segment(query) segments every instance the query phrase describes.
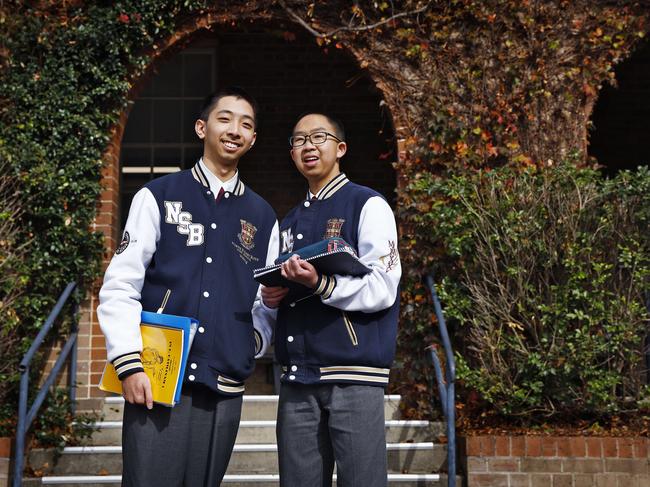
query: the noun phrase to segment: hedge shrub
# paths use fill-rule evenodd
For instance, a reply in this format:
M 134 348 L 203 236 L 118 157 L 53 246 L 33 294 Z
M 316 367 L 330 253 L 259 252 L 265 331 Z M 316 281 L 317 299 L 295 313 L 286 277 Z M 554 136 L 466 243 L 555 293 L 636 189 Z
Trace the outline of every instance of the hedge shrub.
M 645 301 L 650 285 L 650 173 L 648 168 L 622 172 L 612 179 L 604 179 L 597 170 L 576 167 L 575 160 L 552 167 L 519 169 L 508 167 L 477 171 L 441 179 L 422 177 L 409 188 L 416 194 L 437 195 L 436 203 L 418 219 L 420 235 L 434 248 L 444 249 L 444 256 L 434 266 L 438 289 L 447 317 L 456 330 L 458 374 L 464 389 L 474 392 L 482 408 L 525 423 L 581 417 L 599 418 L 621 412 L 639 411 L 639 402 L 647 399 L 644 342 L 650 321 Z

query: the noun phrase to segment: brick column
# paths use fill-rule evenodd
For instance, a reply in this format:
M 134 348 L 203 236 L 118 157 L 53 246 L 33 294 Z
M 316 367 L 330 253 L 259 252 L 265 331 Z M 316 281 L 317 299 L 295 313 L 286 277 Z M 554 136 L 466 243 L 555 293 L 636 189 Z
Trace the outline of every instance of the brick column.
M 105 396 L 97 387 L 106 360 L 105 343 L 97 319 L 96 309 L 98 304 L 97 296 L 101 283 L 101 277 L 89 290 L 85 300 L 81 304 L 79 312 L 77 371 L 76 381 L 77 387 L 76 396 L 82 409 L 94 408 L 94 404 L 88 399 Z M 105 269 L 117 245 L 119 190 L 119 159 L 120 143 L 127 117 L 125 112 L 119 124 L 114 130 L 112 140 L 104 157 L 104 164 L 101 174 L 102 193 L 97 203 L 97 215 L 91 229 L 104 233 L 105 245 L 102 268 Z M 62 341 L 58 341 L 49 349 L 46 367 L 46 373 L 52 368 L 67 337 Z M 66 364 L 57 381 L 57 386 L 66 386 L 68 381 L 68 365 Z
M 96 310 L 98 303 L 97 297 L 101 282 L 101 276 L 91 290 L 82 305 L 79 324 L 78 365 L 77 379 L 78 385 L 77 398 L 82 401 L 92 398 L 103 397 L 104 393 L 97 388 L 106 359 L 105 342 L 98 323 Z M 114 130 L 112 138 L 104 158 L 104 164 L 101 175 L 102 192 L 97 205 L 97 214 L 93 227 L 94 231 L 101 231 L 104 235 L 105 250 L 102 269 L 106 268 L 118 243 L 119 189 L 120 175 L 119 158 L 121 141 L 128 114 L 124 112 L 118 125 Z
M 10 484 L 10 465 L 12 461 L 12 456 L 13 452 L 12 447 L 13 438 L 4 437 L 0 437 L 0 487 L 8 487 Z

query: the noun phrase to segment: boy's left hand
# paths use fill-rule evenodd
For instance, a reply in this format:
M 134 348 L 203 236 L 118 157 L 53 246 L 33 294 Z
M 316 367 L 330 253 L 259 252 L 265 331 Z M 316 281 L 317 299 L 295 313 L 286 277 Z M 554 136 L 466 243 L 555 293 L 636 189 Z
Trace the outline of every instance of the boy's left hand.
M 264 304 L 269 308 L 273 309 L 277 308 L 280 304 L 282 300 L 288 293 L 289 289 L 285 287 L 271 287 L 261 286 L 261 296 Z
M 297 255 L 293 255 L 281 265 L 281 275 L 287 279 L 301 284 L 312 289 L 316 287 L 319 277 L 318 273 L 313 265 L 302 259 Z

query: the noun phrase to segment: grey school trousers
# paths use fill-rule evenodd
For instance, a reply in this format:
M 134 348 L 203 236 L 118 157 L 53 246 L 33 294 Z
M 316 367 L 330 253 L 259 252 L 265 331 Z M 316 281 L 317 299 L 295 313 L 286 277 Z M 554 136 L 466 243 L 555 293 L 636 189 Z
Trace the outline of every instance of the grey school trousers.
M 277 430 L 280 483 L 281 487 L 331 487 L 334 462 L 337 470 L 337 487 L 387 487 L 387 461 L 384 413 L 384 389 L 380 387 L 336 384 L 314 385 L 290 384 L 282 383 L 279 400 Z
M 204 387 L 184 385 L 181 402 L 172 408 L 154 404 L 153 410 L 147 410 L 145 406 L 125 404 L 122 439 L 123 449 L 123 466 L 122 487 L 215 487 L 219 486 L 227 468 L 237 433 L 241 414 L 242 396 L 231 397 L 220 395 Z

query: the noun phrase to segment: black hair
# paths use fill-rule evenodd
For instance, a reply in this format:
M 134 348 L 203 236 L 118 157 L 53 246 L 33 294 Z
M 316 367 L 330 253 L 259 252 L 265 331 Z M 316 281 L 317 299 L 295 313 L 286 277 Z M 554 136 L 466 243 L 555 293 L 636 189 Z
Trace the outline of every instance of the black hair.
M 334 130 L 334 135 L 342 141 L 345 141 L 345 129 L 343 123 L 337 118 L 328 114 L 316 111 L 305 111 L 298 117 L 293 129 L 294 131 L 297 123 L 305 117 L 309 115 L 319 115 L 324 117 L 332 126 Z
M 221 99 L 228 96 L 232 96 L 239 99 L 243 99 L 250 104 L 253 109 L 254 122 L 257 127 L 258 123 L 258 117 L 259 105 L 252 95 L 242 88 L 237 86 L 228 86 L 208 95 L 203 102 L 199 114 L 199 119 L 206 121 L 208 118 L 211 112 Z

